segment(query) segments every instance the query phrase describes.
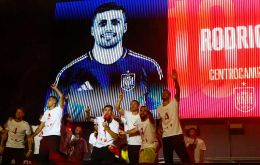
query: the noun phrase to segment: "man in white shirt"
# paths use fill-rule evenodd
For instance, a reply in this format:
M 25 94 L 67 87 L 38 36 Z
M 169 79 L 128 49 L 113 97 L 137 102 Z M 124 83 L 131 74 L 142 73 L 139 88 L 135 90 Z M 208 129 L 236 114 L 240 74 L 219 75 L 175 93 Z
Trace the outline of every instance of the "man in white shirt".
M 156 156 L 158 152 L 159 146 L 157 145 L 159 145 L 156 134 L 156 125 L 152 115 L 150 111 L 147 106 L 142 106 L 140 109 L 140 115 L 141 121 L 138 123 L 136 123 L 136 127 L 132 129 L 125 131 L 120 131 L 120 133 L 125 134 L 129 134 L 140 133 L 141 139 L 142 139 L 141 146 L 139 154 L 139 164 L 154 164 L 155 162 Z
M 33 138 L 39 134 L 42 130 L 42 137 L 43 137 L 40 143 L 40 151 L 39 149 L 40 161 L 43 163 L 47 163 L 50 161 L 55 161 L 55 159 L 59 158 L 58 150 L 59 150 L 60 139 L 60 135 L 61 121 L 63 112 L 64 104 L 64 97 L 60 90 L 58 89 L 56 85 L 52 84 L 51 87 L 58 95 L 59 97 L 59 102 L 58 99 L 54 96 L 50 96 L 48 100 L 47 105 L 48 108 L 44 113 L 41 119 L 41 123 L 35 131 L 33 135 L 29 138 L 31 142 L 32 140 L 33 142 Z
M 187 132 L 187 136 L 185 137 L 185 141 L 187 149 L 190 159 L 192 163 L 204 163 L 204 152 L 206 151 L 206 147 L 205 143 L 202 139 L 198 137 L 197 129 L 193 128 L 190 128 Z
M 127 111 L 121 108 L 121 103 L 123 99 L 123 93 L 121 92 L 120 91 L 118 100 L 115 107 L 115 108 L 119 113 L 124 120 L 124 131 L 130 130 L 136 127 L 136 124 L 141 122 L 141 119 L 139 113 L 139 102 L 136 100 L 132 100 L 130 104 L 130 111 Z M 130 163 L 130 164 L 135 165 L 139 163 L 139 151 L 141 146 L 141 142 L 142 142 L 140 134 L 137 132 L 133 133 L 135 134 L 130 134 L 127 136 L 128 150 L 128 155 Z
M 114 147 L 113 142 L 118 138 L 119 124 L 119 123 L 112 118 L 113 108 L 111 105 L 106 105 L 102 110 L 102 116 L 94 118 L 91 117 L 89 107 L 86 111 L 85 109 L 87 120 L 98 124 L 98 134 L 95 146 L 94 145 L 91 157 L 91 162 L 94 164 L 113 164 L 115 159 L 114 153 L 110 150 L 110 149 Z
M 189 157 L 187 153 L 184 141 L 184 138 L 179 118 L 179 113 L 180 89 L 180 85 L 179 87 L 177 72 L 173 69 L 172 78 L 175 84 L 175 87 L 176 91 L 174 99 L 170 101 L 171 95 L 170 91 L 166 90 L 163 91 L 162 96 L 163 103 L 157 108 L 160 120 L 158 129 L 158 133 L 162 135 L 163 147 L 163 152 L 164 156 L 165 164 L 173 164 L 173 151 L 175 150 L 182 162 L 186 163 L 190 162 Z
M 38 160 L 39 162 L 39 154 L 40 142 L 42 138 L 42 132 L 39 133 L 39 134 L 34 137 L 34 149 L 33 154 L 34 154 L 33 156 L 33 160 L 37 162 Z M 31 127 L 33 132 L 35 132 L 35 131 L 38 127 L 40 125 L 32 125 Z M 39 119 L 39 123 L 42 117 L 42 115 L 40 115 Z
M 22 164 L 23 160 L 24 160 L 25 146 L 25 137 L 31 135 L 31 130 L 29 124 L 25 121 L 23 119 L 25 115 L 25 110 L 22 108 L 17 108 L 14 120 L 13 118 L 9 119 L 5 125 L 5 129 L 2 136 L 1 140 L 0 149 L 0 153 L 4 152 L 3 153 L 3 160 L 2 164 L 11 164 L 12 161 L 15 161 L 16 164 Z M 29 140 L 28 143 L 28 148 L 29 150 L 27 151 L 25 156 L 28 158 L 32 152 L 32 144 Z M 3 149 L 5 140 L 7 140 L 5 147 Z
M 91 145 L 91 149 L 90 149 L 92 153 L 93 148 L 95 145 L 97 140 L 98 134 L 98 124 L 96 123 L 94 123 L 94 129 L 93 133 L 90 134 L 89 139 L 89 144 Z

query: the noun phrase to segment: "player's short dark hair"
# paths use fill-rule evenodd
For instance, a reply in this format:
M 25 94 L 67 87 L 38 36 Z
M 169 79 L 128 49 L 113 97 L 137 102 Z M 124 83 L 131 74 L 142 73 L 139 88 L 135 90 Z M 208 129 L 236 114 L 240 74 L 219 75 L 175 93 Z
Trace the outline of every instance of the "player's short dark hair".
M 194 130 L 198 136 L 199 132 L 198 129 L 197 129 L 193 127 L 191 128 L 189 128 L 186 132 L 186 134 L 189 138 L 190 136 L 190 131 Z
M 171 94 L 171 92 L 167 89 L 163 89 L 163 92 L 168 92 L 169 94 L 170 96 Z
M 19 109 L 20 110 L 25 114 L 26 113 L 26 109 L 23 107 L 17 107 L 15 112 Z
M 95 11 L 94 10 L 93 20 L 92 18 L 93 23 L 95 19 L 96 18 L 97 14 L 102 13 L 107 11 L 116 10 L 122 11 L 124 16 L 124 17 L 126 23 L 126 11 L 124 7 L 120 5 L 115 2 L 107 2 L 109 3 L 104 3 L 97 7 Z
M 113 106 L 111 105 L 105 105 L 103 109 L 104 110 L 106 108 L 110 108 L 113 112 Z
M 151 123 L 154 124 L 155 124 L 155 120 L 153 116 L 151 111 L 150 110 L 148 106 L 143 105 L 143 106 L 140 107 L 140 109 L 145 108 L 148 113 L 148 116 L 150 117 L 148 117 Z
M 133 100 L 130 102 L 136 102 L 138 105 L 139 107 L 140 104 L 138 100 Z
M 52 95 L 48 98 L 51 98 L 55 100 L 57 104 L 58 101 L 57 97 Z

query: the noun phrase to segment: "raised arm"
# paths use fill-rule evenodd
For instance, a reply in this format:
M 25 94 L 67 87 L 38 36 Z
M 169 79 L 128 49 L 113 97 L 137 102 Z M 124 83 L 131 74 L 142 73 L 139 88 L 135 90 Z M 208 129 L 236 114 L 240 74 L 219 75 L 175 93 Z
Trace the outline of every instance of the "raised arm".
M 175 98 L 178 103 L 180 100 L 180 88 L 178 80 L 178 75 L 176 70 L 173 70 L 172 73 L 172 78 L 175 84 L 176 93 L 175 94 Z
M 90 116 L 90 109 L 88 106 L 85 110 L 86 117 L 87 121 L 94 122 L 94 117 Z
M 57 85 L 53 84 L 52 83 L 51 88 L 58 94 L 59 98 L 59 104 L 62 109 L 64 108 L 64 96 L 62 92 L 57 88 Z
M 122 117 L 124 115 L 124 111 L 121 107 L 121 103 L 123 99 L 123 92 L 120 92 L 119 95 L 118 99 L 115 106 L 116 111 L 119 112 L 119 113 Z

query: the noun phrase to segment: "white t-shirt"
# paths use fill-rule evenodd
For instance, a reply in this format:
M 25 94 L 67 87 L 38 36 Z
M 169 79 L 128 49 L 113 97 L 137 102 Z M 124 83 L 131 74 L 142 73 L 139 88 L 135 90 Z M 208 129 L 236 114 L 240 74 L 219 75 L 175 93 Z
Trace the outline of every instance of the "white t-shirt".
M 97 141 L 97 137 L 95 137 L 95 133 L 91 133 L 89 137 L 89 144 L 91 144 L 92 146 L 96 146 L 95 145 Z
M 200 160 L 200 150 L 204 150 L 204 151 L 206 150 L 206 146 L 204 141 L 202 139 L 198 138 L 197 137 L 195 142 L 193 141 L 196 139 L 188 138 L 190 137 L 186 137 L 184 138 L 185 142 L 187 148 L 190 144 L 196 144 L 196 147 L 194 151 L 194 157 L 195 163 L 201 163 L 199 162 Z
M 40 121 L 45 123 L 45 126 L 42 131 L 43 133 L 42 137 L 43 136 L 47 136 L 56 135 L 60 136 L 61 121 L 63 112 L 63 109 L 59 106 L 58 106 L 51 110 L 46 110 L 43 115 Z
M 137 124 L 137 129 L 139 130 L 141 137 L 142 141 L 141 145 L 141 149 L 148 148 L 156 148 L 156 146 L 158 143 L 156 136 L 156 128 L 155 124 L 150 123 L 149 119 L 148 119 L 144 121 L 141 121 L 141 122 Z
M 96 142 L 95 147 L 99 148 L 108 146 L 112 144 L 113 144 L 113 142 L 117 139 L 112 138 L 110 134 L 106 131 L 105 130 L 102 124 L 104 123 L 102 122 L 106 122 L 105 121 L 103 117 L 98 117 L 93 121 L 96 122 L 98 125 L 98 137 Z M 109 126 L 111 130 L 112 131 L 117 134 L 118 134 L 119 128 L 119 123 L 113 119 L 112 120 L 110 124 L 109 122 Z
M 131 112 L 127 111 L 124 111 L 124 116 L 121 117 L 122 121 L 125 121 L 123 122 L 124 124 L 124 129 L 125 131 L 130 130 L 136 127 L 138 122 L 139 124 L 141 121 L 140 115 L 139 114 L 135 115 L 134 116 Z M 142 142 L 141 137 L 140 135 L 131 136 L 127 135 L 127 140 L 129 145 L 141 145 Z
M 31 134 L 31 130 L 29 124 L 25 121 L 23 120 L 19 122 L 15 121 L 15 119 L 10 119 L 12 120 L 8 120 L 6 127 L 6 130 L 8 130 L 8 138 L 6 143 L 6 147 L 13 148 L 25 148 L 25 144 L 24 146 L 25 141 L 24 140 L 26 135 L 30 135 Z
M 34 137 L 34 154 L 39 154 L 40 142 L 41 141 L 43 132 L 42 131 Z M 32 125 L 32 129 L 34 133 L 35 131 L 38 127 L 38 125 Z
M 182 130 L 179 120 L 179 115 L 178 111 L 179 107 L 179 103 L 175 99 L 168 104 L 169 105 L 164 106 L 162 105 L 158 106 L 157 110 L 158 110 L 159 117 L 162 121 L 163 135 L 161 136 L 166 137 L 182 134 L 183 133 Z

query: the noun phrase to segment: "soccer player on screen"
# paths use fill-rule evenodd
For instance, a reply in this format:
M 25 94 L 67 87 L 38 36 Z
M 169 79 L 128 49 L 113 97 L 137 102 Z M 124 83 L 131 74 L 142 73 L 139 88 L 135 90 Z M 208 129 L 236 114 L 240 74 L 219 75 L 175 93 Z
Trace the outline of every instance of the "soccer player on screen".
M 64 91 L 63 93 L 68 94 L 70 98 L 68 105 L 68 111 L 72 116 L 72 120 L 85 120 L 84 111 L 84 107 L 88 106 L 93 108 L 91 116 L 100 116 L 102 112 L 100 110 L 102 106 L 112 102 L 116 102 L 116 96 L 121 90 L 125 90 L 125 96 L 126 104 L 134 98 L 148 105 L 150 109 L 156 109 L 157 106 L 154 106 L 154 95 L 156 95 L 154 90 L 156 85 L 160 84 L 163 77 L 162 70 L 156 61 L 150 58 L 132 51 L 123 47 L 122 43 L 124 34 L 127 32 L 127 22 L 125 10 L 122 6 L 112 2 L 103 4 L 96 8 L 92 22 L 91 30 L 91 34 L 94 38 L 94 48 L 82 56 L 76 59 L 64 67 L 57 76 L 55 83 Z
M 180 158 L 182 162 L 186 162 L 184 163 L 190 162 L 185 145 L 183 133 L 180 123 L 179 114 L 180 91 L 180 87 L 179 85 L 177 72 L 174 69 L 172 73 L 172 78 L 175 84 L 175 87 L 176 91 L 175 96 L 173 100 L 169 100 L 171 99 L 171 95 L 170 91 L 165 89 L 162 94 L 162 105 L 158 106 L 158 108 L 157 108 L 160 120 L 158 129 L 157 130 L 158 134 L 162 134 L 163 148 L 163 152 L 164 156 L 165 164 L 173 164 L 173 150 L 175 150 L 177 154 Z

